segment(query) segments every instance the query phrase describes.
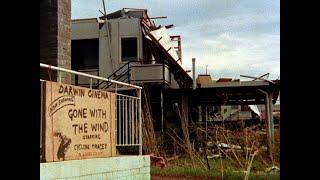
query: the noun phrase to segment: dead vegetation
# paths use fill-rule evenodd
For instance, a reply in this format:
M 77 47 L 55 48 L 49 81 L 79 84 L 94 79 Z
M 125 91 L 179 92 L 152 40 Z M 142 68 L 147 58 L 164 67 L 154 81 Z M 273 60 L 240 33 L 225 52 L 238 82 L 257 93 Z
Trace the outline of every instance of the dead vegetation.
M 160 154 L 168 161 L 173 161 L 182 158 L 188 158 L 190 162 L 186 162 L 186 167 L 191 164 L 190 169 L 196 166 L 200 166 L 205 170 L 209 170 L 213 168 L 210 162 L 213 161 L 218 163 L 222 179 L 224 177 L 224 173 L 228 168 L 230 171 L 230 165 L 234 167 L 234 171 L 240 172 L 244 173 L 244 178 L 247 179 L 250 177 L 250 173 L 264 172 L 265 173 L 280 171 L 279 166 L 280 156 L 279 147 L 280 143 L 279 130 L 276 128 L 275 135 L 275 142 L 273 150 L 273 156 L 271 159 L 267 150 L 267 135 L 264 130 L 257 130 L 257 127 L 251 127 L 235 129 L 228 129 L 222 126 L 217 125 L 209 129 L 207 133 L 205 129 L 195 124 L 193 124 L 192 128 L 187 129 L 189 136 L 189 144 L 184 136 L 184 133 L 180 133 L 173 129 L 168 128 L 164 136 L 166 146 L 160 146 Z M 227 160 L 231 164 L 224 164 Z M 188 147 L 190 143 L 191 149 Z
M 143 93 L 144 97 L 144 101 L 142 103 L 142 128 L 143 146 L 144 154 L 153 154 L 156 156 L 160 156 L 160 154 L 158 148 L 158 141 L 155 134 L 153 125 L 153 121 L 151 112 L 151 107 L 150 102 L 148 97 L 150 97 L 148 94 L 147 88 L 143 88 L 144 92 Z
M 219 166 L 220 178 L 226 176 L 226 172 L 230 172 L 230 165 L 233 172 L 242 172 L 244 179 L 248 179 L 254 173 L 262 173 L 279 172 L 280 156 L 280 135 L 279 128 L 275 129 L 275 142 L 272 151 L 272 158 L 268 152 L 266 126 L 264 122 L 260 124 L 247 127 L 244 126 L 244 122 L 239 122 L 234 125 L 226 125 L 223 123 L 218 125 L 213 123 L 207 125 L 207 129 L 199 124 L 188 121 L 182 107 L 176 107 L 176 111 L 178 119 L 177 121 L 181 123 L 178 128 L 167 127 L 162 135 L 156 135 L 154 131 L 153 123 L 150 106 L 147 97 L 144 95 L 145 101 L 142 105 L 143 139 L 143 146 L 144 154 L 155 154 L 153 155 L 164 157 L 167 162 L 179 161 L 179 159 L 186 159 L 183 166 L 187 168 L 200 168 L 205 171 L 216 170 Z M 212 161 L 215 162 L 213 168 Z M 171 168 L 169 164 L 167 168 Z

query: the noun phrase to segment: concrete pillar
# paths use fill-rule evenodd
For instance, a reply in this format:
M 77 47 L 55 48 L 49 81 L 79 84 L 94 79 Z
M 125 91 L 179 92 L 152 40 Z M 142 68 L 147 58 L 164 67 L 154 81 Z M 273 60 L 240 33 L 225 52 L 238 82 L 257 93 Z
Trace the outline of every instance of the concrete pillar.
M 274 144 L 274 125 L 273 110 L 273 104 L 272 99 L 273 95 L 272 93 L 268 93 L 269 103 L 269 110 L 270 116 L 269 114 L 270 118 L 270 125 L 271 141 L 273 147 Z
M 58 67 L 62 67 L 67 69 L 71 69 L 71 0 L 57 0 L 58 13 L 58 17 L 57 22 L 58 24 L 57 35 L 58 49 L 57 47 L 58 52 L 57 57 Z M 60 73 L 62 74 L 58 74 L 58 79 L 61 79 L 63 83 L 67 83 L 70 84 L 71 82 L 71 77 L 70 73 Z
M 162 88 L 160 92 L 161 96 L 161 101 L 160 99 L 161 103 L 161 131 L 163 134 L 164 122 L 164 113 L 163 106 L 164 108 L 163 104 L 163 100 L 164 102 L 163 97 L 163 91 Z
M 196 78 L 195 75 L 196 77 L 195 72 L 195 60 L 197 59 L 193 58 L 192 59 L 192 68 L 193 82 L 193 88 L 195 91 L 196 87 Z
M 206 141 L 208 138 L 208 108 L 209 107 L 205 106 L 206 116 L 205 123 L 206 121 Z
M 40 2 L 40 62 L 64 68 L 71 69 L 71 0 L 44 0 Z M 64 83 L 71 83 L 71 75 L 66 73 L 57 74 L 55 70 L 50 73 L 50 77 L 52 81 L 59 81 L 60 79 Z M 42 71 L 40 75 L 43 79 L 48 79 L 48 71 Z
M 202 107 L 200 106 L 198 106 L 198 121 L 201 122 L 202 122 Z
M 264 94 L 266 95 L 265 100 L 265 109 L 267 124 L 267 129 L 268 145 L 268 149 L 270 158 L 274 157 L 272 155 L 273 143 L 272 136 L 273 138 L 272 132 L 273 130 L 272 123 L 273 125 L 272 120 L 273 119 L 272 116 L 271 107 L 273 106 L 269 104 L 272 104 L 272 101 L 271 102 L 270 99 L 270 94 L 268 93 Z M 271 95 L 271 101 L 272 100 L 272 96 Z

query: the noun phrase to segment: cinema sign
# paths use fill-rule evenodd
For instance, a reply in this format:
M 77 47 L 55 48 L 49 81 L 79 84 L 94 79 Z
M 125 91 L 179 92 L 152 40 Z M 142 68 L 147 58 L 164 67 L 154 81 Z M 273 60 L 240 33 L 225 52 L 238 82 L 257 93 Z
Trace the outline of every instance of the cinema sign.
M 44 155 L 46 163 L 47 162 L 93 158 L 115 156 L 116 152 L 115 145 L 115 94 L 110 92 L 103 91 L 75 86 L 48 81 L 45 81 L 44 87 L 43 120 L 42 127 L 44 130 L 42 141 L 44 149 Z

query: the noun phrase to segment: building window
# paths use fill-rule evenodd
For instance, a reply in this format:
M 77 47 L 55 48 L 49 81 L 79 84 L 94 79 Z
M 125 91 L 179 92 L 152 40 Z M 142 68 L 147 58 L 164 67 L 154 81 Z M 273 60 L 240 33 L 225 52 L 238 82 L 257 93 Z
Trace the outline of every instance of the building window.
M 137 39 L 136 37 L 128 37 L 124 38 L 121 38 L 121 60 L 124 61 L 137 61 L 138 58 Z
M 97 69 L 99 66 L 99 39 L 86 39 L 82 40 L 72 40 L 71 43 L 71 66 L 73 70 L 77 70 L 92 69 Z

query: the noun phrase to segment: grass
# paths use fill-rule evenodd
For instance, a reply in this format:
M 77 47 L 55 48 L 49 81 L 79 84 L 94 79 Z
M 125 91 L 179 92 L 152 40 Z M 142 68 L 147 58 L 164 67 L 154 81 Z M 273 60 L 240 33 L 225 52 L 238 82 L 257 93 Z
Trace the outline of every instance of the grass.
M 205 179 L 221 179 L 222 175 L 221 172 L 221 168 L 220 159 L 218 158 L 214 160 L 210 158 L 209 163 L 212 169 L 208 170 L 199 164 L 193 168 L 190 160 L 185 158 L 174 160 L 167 162 L 167 167 L 162 169 L 158 168 L 151 168 L 151 175 L 170 176 L 177 176 L 198 177 L 202 177 Z M 223 168 L 223 179 L 244 179 L 245 173 L 243 169 L 237 168 L 230 160 L 224 159 L 222 160 Z M 258 162 L 253 162 L 251 171 L 250 172 L 249 179 L 271 179 L 269 180 L 277 179 L 281 179 L 279 174 L 269 174 L 263 171 L 266 169 L 262 169 L 263 166 Z
M 246 175 L 246 172 L 249 160 L 246 152 L 238 151 L 227 152 L 227 150 L 222 150 L 223 154 L 228 155 L 223 158 L 218 158 L 210 159 L 209 162 L 211 169 L 208 170 L 196 160 L 197 164 L 193 167 L 190 159 L 184 157 L 187 157 L 182 148 L 177 150 L 178 154 L 182 157 L 176 160 L 166 161 L 167 167 L 163 169 L 157 168 L 151 168 L 151 175 L 156 175 L 160 177 L 185 177 L 186 179 L 244 179 Z M 268 152 L 261 147 L 266 146 L 267 142 L 267 135 L 265 134 L 250 128 L 245 131 L 241 130 L 228 130 L 218 127 L 210 137 L 212 142 L 225 142 L 225 143 L 238 145 L 242 147 L 248 147 L 252 149 L 247 154 L 252 155 L 255 150 L 258 150 L 258 154 L 254 157 L 250 171 L 249 179 L 261 179 L 276 180 L 280 179 L 280 172 L 275 172 L 267 173 L 266 169 L 271 167 L 272 164 L 278 167 L 280 166 L 280 133 L 279 129 L 275 129 L 275 143 L 273 149 L 273 163 L 269 156 Z M 218 149 L 214 147 L 211 150 L 214 150 L 217 154 Z M 222 177 L 222 168 L 223 166 L 223 178 Z M 198 139 L 196 140 L 201 141 L 202 139 Z M 220 165 L 222 160 L 222 166 Z

